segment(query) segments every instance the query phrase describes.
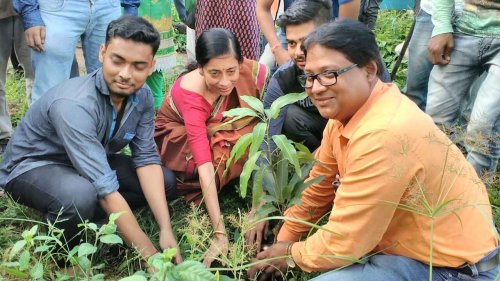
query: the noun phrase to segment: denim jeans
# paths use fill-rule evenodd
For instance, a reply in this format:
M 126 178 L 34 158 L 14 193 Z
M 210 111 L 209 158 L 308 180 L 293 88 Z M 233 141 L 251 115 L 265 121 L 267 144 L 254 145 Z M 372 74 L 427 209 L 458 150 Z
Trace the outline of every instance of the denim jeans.
M 485 172 L 495 172 L 500 156 L 500 82 L 500 38 L 486 38 L 470 36 L 455 32 L 454 37 L 455 46 L 451 56 L 450 64 L 443 66 L 435 66 L 431 72 L 426 112 L 432 117 L 435 123 L 443 125 L 453 133 L 456 129 L 463 109 L 464 100 L 468 98 L 469 90 L 475 79 L 485 71 L 487 71 L 486 75 L 478 90 L 477 95 L 473 103 L 469 122 L 463 138 L 457 133 L 459 139 L 464 139 L 468 154 L 467 159 L 474 167 L 478 174 Z
M 1 19 L 0 20 L 0 100 L 0 139 L 5 139 L 10 137 L 12 133 L 12 126 L 9 114 L 5 90 L 8 62 L 13 49 L 19 62 L 23 68 L 26 78 L 26 91 L 28 101 L 31 91 L 31 87 L 34 74 L 31 66 L 30 49 L 26 44 L 22 22 L 21 18 L 18 16 L 13 16 Z
M 56 226 L 64 230 L 65 237 L 68 242 L 70 249 L 77 244 L 78 239 L 74 239 L 79 231 L 78 224 L 85 220 L 98 220 L 106 218 L 105 212 L 98 203 L 97 191 L 92 183 L 87 179 L 79 175 L 77 171 L 71 166 L 53 164 L 39 167 L 26 172 L 10 181 L 5 187 L 6 192 L 15 200 L 22 204 L 42 212 L 49 221 L 56 222 Z M 131 209 L 146 206 L 147 202 L 143 194 L 131 157 L 116 154 L 108 156 L 108 160 L 112 169 L 116 171 L 119 184 L 118 191 L 128 203 Z M 165 191 L 168 198 L 173 199 L 176 195 L 176 182 L 175 173 L 162 166 L 164 177 Z
M 408 53 L 409 54 L 407 75 L 406 94 L 422 111 L 425 111 L 427 99 L 428 84 L 430 73 L 433 67 L 432 63 L 428 60 L 428 45 L 434 26 L 431 20 L 431 15 L 422 10 L 420 10 L 417 15 L 414 30 L 409 44 Z
M 429 265 L 420 262 L 416 260 L 401 256 L 396 256 L 379 254 L 373 256 L 364 264 L 354 264 L 342 269 L 325 273 L 311 280 L 314 281 L 329 281 L 333 280 L 352 281 L 362 281 L 366 280 L 377 281 L 406 281 L 429 280 Z M 484 281 L 491 280 L 495 280 L 500 273 L 500 268 L 499 266 L 489 271 L 478 273 L 475 265 L 467 265 L 473 273 L 471 276 L 452 268 L 440 267 L 432 267 L 433 276 L 432 281 L 464 281 L 479 280 Z M 496 249 L 483 258 L 484 260 L 493 258 L 493 255 L 498 255 L 498 249 Z
M 41 16 L 46 26 L 46 36 L 43 52 L 32 51 L 32 59 L 35 72 L 35 79 L 32 94 L 32 102 L 36 101 L 48 90 L 70 77 L 77 41 L 81 38 L 87 74 L 102 66 L 98 58 L 100 46 L 105 42 L 106 29 L 109 23 L 121 15 L 120 0 L 38 0 Z

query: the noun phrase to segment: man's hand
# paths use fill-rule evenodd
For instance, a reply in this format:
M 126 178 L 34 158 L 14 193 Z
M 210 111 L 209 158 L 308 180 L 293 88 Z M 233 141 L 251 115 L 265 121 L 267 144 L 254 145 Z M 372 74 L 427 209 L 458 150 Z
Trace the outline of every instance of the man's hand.
M 261 274 L 258 280 L 261 281 L 267 280 L 274 275 L 278 275 L 286 272 L 288 265 L 286 259 L 287 252 L 287 248 L 291 242 L 289 241 L 283 241 L 275 244 L 257 255 L 256 259 L 259 260 L 272 259 L 258 264 L 251 267 L 248 272 L 248 276 L 252 279 L 256 277 L 260 272 Z
M 46 32 L 46 27 L 44 26 L 33 26 L 25 31 L 25 35 L 27 43 L 28 46 L 34 50 L 38 52 L 40 52 L 44 51 L 44 47 Z
M 429 54 L 429 59 L 432 64 L 439 65 L 445 65 L 449 63 L 451 59 L 451 53 L 454 47 L 454 41 L 452 33 L 443 33 L 445 34 L 440 34 L 431 38 L 429 42 L 428 48 Z
M 277 46 L 274 51 L 273 49 L 273 54 L 275 58 L 276 63 L 280 66 L 289 61 L 291 58 L 287 50 L 286 50 L 281 46 Z
M 213 240 L 212 240 L 210 248 L 205 252 L 202 258 L 203 258 L 203 264 L 208 268 L 209 268 L 211 264 L 215 259 L 216 258 L 221 255 L 223 256 L 227 255 L 228 251 L 229 243 L 227 236 L 222 234 L 216 234 Z
M 174 256 L 175 261 L 176 265 L 182 263 L 182 257 L 180 253 L 180 250 L 178 246 L 175 238 L 173 234 L 170 230 L 160 230 L 159 242 L 161 250 L 169 248 L 176 248 L 177 250 L 175 258 Z

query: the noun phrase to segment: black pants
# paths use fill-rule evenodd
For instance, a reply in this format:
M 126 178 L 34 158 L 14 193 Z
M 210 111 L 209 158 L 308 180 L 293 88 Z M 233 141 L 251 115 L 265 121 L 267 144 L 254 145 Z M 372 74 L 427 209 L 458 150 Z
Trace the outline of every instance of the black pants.
M 291 104 L 287 106 L 286 118 L 283 125 L 283 134 L 293 141 L 301 143 L 308 147 L 311 152 L 320 146 L 322 138 L 323 131 L 327 123 L 327 119 L 323 118 L 317 111 L 312 110 L 308 110 L 295 104 Z
M 89 180 L 79 175 L 73 167 L 53 164 L 35 168 L 11 180 L 5 187 L 6 192 L 10 194 L 15 201 L 42 212 L 49 221 L 56 222 L 56 226 L 63 230 L 69 249 L 78 244 L 80 238 L 76 235 L 81 230 L 76 226 L 84 220 L 94 220 L 107 218 L 99 204 L 96 189 Z M 108 156 L 108 161 L 112 169 L 116 171 L 119 184 L 119 191 L 132 209 L 138 208 L 148 204 L 142 192 L 137 174 L 130 157 L 116 154 Z M 163 166 L 166 195 L 170 200 L 176 196 L 176 181 L 174 173 Z

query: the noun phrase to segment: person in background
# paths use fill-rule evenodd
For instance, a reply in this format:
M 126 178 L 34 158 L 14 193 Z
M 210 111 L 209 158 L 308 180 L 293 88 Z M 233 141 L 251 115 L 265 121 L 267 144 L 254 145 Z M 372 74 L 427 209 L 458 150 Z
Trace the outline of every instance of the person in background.
M 327 272 L 313 279 L 317 281 L 330 280 L 427 280 L 432 269 L 432 280 L 494 280 L 500 272 L 498 257 L 499 252 L 497 232 L 493 225 L 492 209 L 485 186 L 459 150 L 423 111 L 399 91 L 396 85 L 383 83 L 378 77 L 380 53 L 374 35 L 363 23 L 351 20 L 341 20 L 321 26 L 304 41 L 306 62 L 301 82 L 323 117 L 329 119 L 320 148 L 315 155 L 318 161 L 311 171 L 310 178 L 324 176 L 323 180 L 306 188 L 302 194 L 301 204 L 293 206 L 285 212 L 285 220 L 277 238 L 278 242 L 257 255 L 258 262 L 248 271 L 251 279 L 261 273 L 261 281 L 295 266 L 306 272 Z M 310 235 L 311 226 L 302 222 L 317 223 L 329 212 L 327 222 Z M 332 185 L 338 172 L 341 184 L 337 188 Z
M 463 10 L 459 17 L 454 17 L 454 0 L 433 0 L 433 7 L 432 20 L 434 26 L 428 48 L 430 61 L 435 65 L 430 74 L 426 111 L 437 124 L 441 125 L 456 138 L 454 141 L 464 140 L 468 161 L 472 164 L 479 175 L 485 174 L 489 177 L 495 176 L 500 156 L 500 92 L 500 26 L 500 4 L 496 1 L 475 1 L 465 0 Z M 456 131 L 463 109 L 464 100 L 468 99 L 470 88 L 474 81 L 482 72 L 487 72 L 479 88 L 475 99 L 472 103 L 472 110 L 465 134 Z
M 102 66 L 98 59 L 99 47 L 104 43 L 106 28 L 111 21 L 121 16 L 120 0 L 97 0 L 93 1 L 83 0 L 67 0 L 63 1 L 41 0 L 13 0 L 15 10 L 19 13 L 23 20 L 27 44 L 32 50 L 31 54 L 35 76 L 32 93 L 32 103 L 36 102 L 39 98 L 51 88 L 70 78 L 75 56 L 75 50 L 78 40 L 81 39 L 87 73 L 90 73 Z M 121 0 L 121 4 L 124 8 L 126 14 L 137 15 L 137 9 L 140 4 L 140 0 Z
M 225 170 L 226 162 L 235 143 L 241 136 L 252 131 L 257 121 L 252 118 L 242 119 L 229 123 L 230 119 L 224 118 L 222 113 L 227 110 L 240 107 L 249 107 L 240 97 L 245 96 L 261 97 L 266 85 L 268 72 L 267 68 L 255 61 L 244 58 L 239 42 L 233 33 L 226 29 L 215 28 L 203 31 L 196 44 L 196 63 L 189 66 L 187 71 L 177 78 L 159 110 L 155 124 L 155 138 L 163 165 L 176 173 L 178 180 L 177 188 L 179 195 L 184 195 L 187 201 L 199 202 L 204 200 L 213 228 L 213 239 L 203 258 L 203 263 L 208 267 L 217 256 L 228 254 L 228 238 L 221 215 L 217 192 L 233 179 L 239 177 L 246 157 L 231 165 L 230 170 Z
M 148 204 L 160 228 L 159 244 L 162 249 L 178 247 L 172 231 L 166 197 L 175 198 L 175 177 L 171 171 L 162 167 L 153 137 L 154 127 L 154 104 L 150 89 L 142 86 L 154 68 L 154 55 L 160 44 L 160 36 L 151 24 L 144 19 L 132 16 L 125 16 L 111 22 L 107 28 L 105 44 L 100 47 L 99 59 L 104 66 L 85 76 L 67 80 L 45 93 L 29 110 L 18 126 L 8 145 L 0 169 L 0 185 L 15 201 L 42 212 L 49 221 L 63 230 L 68 250 L 79 244 L 81 230 L 77 225 L 87 220 L 100 220 L 113 213 L 122 213 L 116 222 L 120 234 L 128 245 L 136 248 L 145 260 L 158 251 L 140 227 L 131 210 Z M 131 149 L 131 156 L 117 154 L 128 144 Z M 175 260 L 180 263 L 182 259 L 178 250 Z
M 139 15 L 151 22 L 160 33 L 161 40 L 160 47 L 155 57 L 156 60 L 155 71 L 147 78 L 146 83 L 150 88 L 154 96 L 155 110 L 158 110 L 164 99 L 166 90 L 164 89 L 165 85 L 164 72 L 176 66 L 176 55 L 173 37 L 172 10 L 171 0 L 142 0 L 139 9 Z
M 256 0 L 243 0 L 239 1 L 227 0 L 220 0 L 216 1 L 206 0 L 198 0 L 196 4 L 195 23 L 196 38 L 199 38 L 203 31 L 216 27 L 228 29 L 235 34 L 241 46 L 243 56 L 249 59 L 258 60 L 260 56 L 260 49 L 259 45 L 260 35 L 259 25 L 257 21 L 256 10 Z
M 34 76 L 32 67 L 29 49 L 26 44 L 23 32 L 22 20 L 14 10 L 11 1 L 2 1 L 0 4 L 0 36 L 2 39 L 0 42 L 0 154 L 3 154 L 12 133 L 12 125 L 7 104 L 6 93 L 5 89 L 7 74 L 7 70 L 9 58 L 14 53 L 24 71 L 25 76 L 27 100 L 30 100 L 31 88 Z

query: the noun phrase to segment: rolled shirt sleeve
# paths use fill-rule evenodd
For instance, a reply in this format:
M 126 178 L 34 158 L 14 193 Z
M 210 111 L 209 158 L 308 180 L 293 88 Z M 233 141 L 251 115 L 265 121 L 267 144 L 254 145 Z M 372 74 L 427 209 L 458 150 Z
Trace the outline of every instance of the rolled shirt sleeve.
M 13 4 L 14 8 L 18 14 L 22 17 L 23 21 L 24 29 L 26 30 L 32 27 L 37 26 L 45 26 L 39 10 L 39 5 L 37 0 L 13 0 Z M 10 1 L 8 0 L 2 0 L 5 1 Z
M 90 180 L 96 189 L 99 197 L 101 198 L 117 190 L 119 186 L 116 174 L 109 166 L 105 149 L 98 139 L 97 135 L 95 115 L 85 109 L 84 106 L 75 101 L 69 100 L 61 99 L 56 101 L 50 106 L 48 114 L 50 123 L 52 122 L 58 136 L 62 143 L 71 162 L 77 171 L 84 177 Z

